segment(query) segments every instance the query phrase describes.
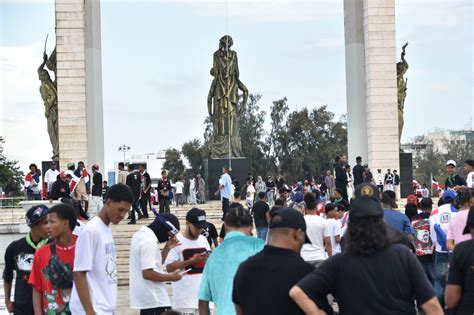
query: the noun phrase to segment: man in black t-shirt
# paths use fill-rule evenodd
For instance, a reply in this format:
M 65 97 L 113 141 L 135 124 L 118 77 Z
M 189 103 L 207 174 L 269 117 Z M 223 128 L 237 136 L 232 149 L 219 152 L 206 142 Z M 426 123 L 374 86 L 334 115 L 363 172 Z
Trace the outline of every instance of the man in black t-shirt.
M 334 165 L 335 171 L 335 184 L 336 188 L 340 189 L 342 193 L 342 198 L 346 200 L 347 202 L 348 198 L 347 189 L 347 185 L 348 181 L 347 176 L 345 169 L 345 165 L 347 162 L 347 157 L 344 155 L 340 156 L 337 156 L 335 160 L 336 164 Z
M 171 184 L 168 178 L 167 179 L 167 174 L 166 170 L 161 172 L 162 177 L 158 182 L 157 191 L 158 189 L 159 211 L 161 213 L 166 212 L 170 213 L 170 200 Z
M 148 218 L 148 211 L 147 209 L 151 194 L 150 192 L 151 186 L 151 179 L 149 173 L 145 170 L 145 165 L 141 164 L 139 167 L 140 176 L 141 184 L 140 207 L 143 214 L 144 218 Z
M 5 254 L 5 268 L 3 272 L 4 287 L 5 293 L 5 302 L 8 312 L 17 315 L 30 315 L 34 314 L 32 299 L 32 288 L 28 283 L 29 275 L 32 267 L 34 255 L 37 249 L 48 242 L 47 235 L 47 222 L 46 218 L 49 210 L 46 206 L 42 205 L 30 208 L 26 215 L 26 220 L 30 230 L 27 236 L 11 243 L 7 248 Z M 11 301 L 11 293 L 14 271 L 16 274 L 16 278 L 14 302 Z
M 470 234 L 473 239 L 462 242 L 456 245 L 451 258 L 445 295 L 445 301 L 447 306 L 451 309 L 455 309 L 455 315 L 470 315 L 474 314 L 474 207 L 471 207 L 468 214 L 467 223 L 465 228 L 462 234 Z
M 300 251 L 305 239 L 306 224 L 302 214 L 290 208 L 280 208 L 273 213 L 270 221 L 268 243 L 263 250 L 242 263 L 237 271 L 234 279 L 232 299 L 236 306 L 237 314 L 254 315 L 270 314 L 275 315 L 299 315 L 304 313 L 289 296 L 289 290 L 293 285 L 315 268 L 301 258 Z
M 403 245 L 391 243 L 386 224 L 383 220 L 384 212 L 380 204 L 378 188 L 373 185 L 366 184 L 359 187 L 356 191 L 356 198 L 351 204 L 349 215 L 349 227 L 346 233 L 347 240 L 344 252 L 327 259 L 320 267 L 300 281 L 290 290 L 290 296 L 308 313 L 316 313 L 319 308 L 327 307 L 326 295 L 333 294 L 338 303 L 340 314 L 375 314 L 394 315 L 399 314 L 416 315 L 415 302 L 423 310 L 425 315 L 439 315 L 443 314 L 434 289 L 427 279 L 421 266 L 414 255 Z M 360 283 L 364 283 L 363 291 Z
M 466 182 L 462 177 L 457 174 L 457 166 L 455 161 L 454 160 L 451 160 L 447 161 L 446 166 L 448 177 L 446 178 L 445 185 L 445 190 L 449 189 L 453 189 L 456 190 L 462 187 L 466 187 L 467 186 Z
M 353 172 L 354 188 L 355 188 L 364 181 L 364 176 L 365 168 L 361 165 L 362 161 L 362 159 L 359 155 L 357 158 L 356 156 L 356 161 L 357 165 L 353 167 L 352 174 Z
M 127 176 L 126 180 L 126 184 L 131 190 L 134 198 L 132 206 L 132 210 L 130 214 L 130 220 L 127 224 L 136 224 L 136 220 L 135 213 L 139 214 L 138 215 L 138 219 L 142 219 L 142 216 L 138 209 L 139 199 L 140 201 L 141 187 L 141 182 L 140 175 L 138 171 L 134 171 L 134 169 L 133 165 L 129 165 L 128 168 L 129 173 Z
M 253 206 L 251 212 L 253 214 L 255 226 L 257 231 L 257 236 L 265 241 L 266 239 L 268 228 L 268 223 L 270 218 L 269 211 L 270 210 L 269 206 L 265 201 L 265 192 L 258 192 L 258 200 Z

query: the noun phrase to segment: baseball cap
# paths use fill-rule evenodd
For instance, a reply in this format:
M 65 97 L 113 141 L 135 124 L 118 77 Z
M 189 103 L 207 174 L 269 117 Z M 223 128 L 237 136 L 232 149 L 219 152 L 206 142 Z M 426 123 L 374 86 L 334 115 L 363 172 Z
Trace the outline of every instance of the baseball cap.
M 68 164 L 67 162 L 67 168 L 75 167 L 75 164 L 73 162 L 69 162 Z
M 378 217 L 382 218 L 384 213 L 379 201 L 374 200 L 373 198 L 368 195 L 363 195 L 357 198 L 353 201 L 351 203 L 349 207 L 349 220 L 361 218 Z
M 98 170 L 99 169 L 99 165 L 97 164 L 93 164 L 92 167 L 92 169 L 94 169 Z
M 206 221 L 206 215 L 205 211 L 202 210 L 197 208 L 191 208 L 186 215 L 186 221 L 187 221 L 197 227 L 203 229 L 208 227 L 208 225 Z
M 298 211 L 294 209 L 285 207 L 287 208 L 279 208 L 274 211 L 271 216 L 269 227 L 269 229 L 278 228 L 289 228 L 300 229 L 306 232 L 306 223 L 304 218 L 302 214 Z M 278 218 L 274 217 L 278 216 Z
M 443 202 L 444 201 L 451 201 L 455 199 L 457 195 L 455 191 L 453 190 L 446 190 L 442 195 Z
M 289 192 L 291 191 L 284 186 L 280 188 L 279 191 L 280 194 L 285 192 Z
M 356 187 L 355 192 L 354 190 L 354 195 L 356 199 L 363 196 L 366 196 L 377 202 L 381 201 L 380 200 L 380 191 L 378 187 L 370 183 L 362 183 Z
M 36 205 L 38 206 L 34 206 L 27 211 L 26 216 L 26 222 L 28 226 L 33 226 L 47 216 L 49 209 L 47 206 L 43 205 Z
M 60 174 L 60 178 L 66 178 L 67 176 L 65 172 L 63 171 L 61 172 L 60 172 L 59 176 Z
M 457 165 L 455 161 L 453 160 L 449 160 L 446 162 L 446 166 L 450 165 L 454 165 L 452 166 L 457 167 Z
M 468 214 L 467 221 L 466 225 L 463 231 L 463 234 L 469 234 L 470 232 L 470 225 L 474 225 L 474 207 L 471 207 Z
M 164 213 L 160 214 L 157 214 L 154 223 L 156 223 L 162 227 L 169 232 L 170 232 L 174 235 L 178 234 L 179 232 L 180 226 L 179 221 L 176 216 L 170 213 Z

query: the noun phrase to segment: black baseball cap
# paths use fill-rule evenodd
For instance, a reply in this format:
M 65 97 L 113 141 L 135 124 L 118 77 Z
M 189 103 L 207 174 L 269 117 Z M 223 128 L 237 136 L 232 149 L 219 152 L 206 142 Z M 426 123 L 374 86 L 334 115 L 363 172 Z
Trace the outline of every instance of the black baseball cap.
M 302 214 L 298 211 L 294 209 L 285 207 L 287 208 L 281 208 L 277 209 L 272 213 L 269 226 L 269 229 L 278 228 L 289 228 L 300 229 L 306 232 L 306 223 L 304 218 Z M 274 218 L 278 215 L 278 219 Z
M 280 188 L 279 191 L 280 194 L 285 192 L 289 192 L 291 191 L 284 186 Z
M 474 225 L 474 207 L 471 207 L 469 211 L 466 225 L 463 231 L 463 234 L 469 234 L 470 232 L 470 226 L 473 225 Z
M 294 209 L 290 208 L 282 208 L 284 207 L 276 209 L 272 212 L 269 227 L 269 229 L 282 228 L 286 228 L 301 229 L 305 234 L 305 239 L 304 243 L 311 244 L 311 242 L 306 233 L 306 223 L 303 215 L 298 211 Z M 277 216 L 279 218 L 274 218 Z
M 361 218 L 374 217 L 378 217 L 383 218 L 384 213 L 379 201 L 374 200 L 374 199 L 367 195 L 359 197 L 352 201 L 349 207 L 349 220 Z
M 46 217 L 49 211 L 48 207 L 44 205 L 36 205 L 38 206 L 34 206 L 27 211 L 26 216 L 26 222 L 28 226 L 32 226 L 39 222 L 44 218 Z
M 203 229 L 208 227 L 208 223 L 206 221 L 206 215 L 205 211 L 202 210 L 197 208 L 191 208 L 186 215 L 186 221 L 187 221 L 197 227 Z

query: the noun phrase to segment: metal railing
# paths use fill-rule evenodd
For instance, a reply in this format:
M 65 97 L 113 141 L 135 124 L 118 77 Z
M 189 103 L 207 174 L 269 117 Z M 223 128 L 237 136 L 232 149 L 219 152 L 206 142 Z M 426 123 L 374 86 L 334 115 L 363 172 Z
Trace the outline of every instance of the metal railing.
M 21 208 L 20 202 L 28 200 L 26 196 L 21 196 L 19 197 L 0 197 L 0 209 L 2 209 L 9 208 L 7 209 L 14 208 Z

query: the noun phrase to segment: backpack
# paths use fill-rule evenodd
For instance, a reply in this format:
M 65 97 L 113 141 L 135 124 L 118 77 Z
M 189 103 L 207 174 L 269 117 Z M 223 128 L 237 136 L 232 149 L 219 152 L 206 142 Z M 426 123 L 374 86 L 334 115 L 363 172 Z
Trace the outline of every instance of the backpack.
M 66 264 L 61 261 L 56 252 L 56 247 L 54 243 L 50 245 L 51 256 L 47 266 L 46 265 L 45 272 L 49 279 L 55 288 L 62 289 L 71 289 L 73 286 L 73 273 L 69 264 Z
M 423 256 L 433 254 L 433 243 L 430 234 L 430 225 L 429 218 L 423 218 L 419 217 L 411 223 L 415 232 L 415 236 L 414 240 L 416 252 L 417 256 Z

